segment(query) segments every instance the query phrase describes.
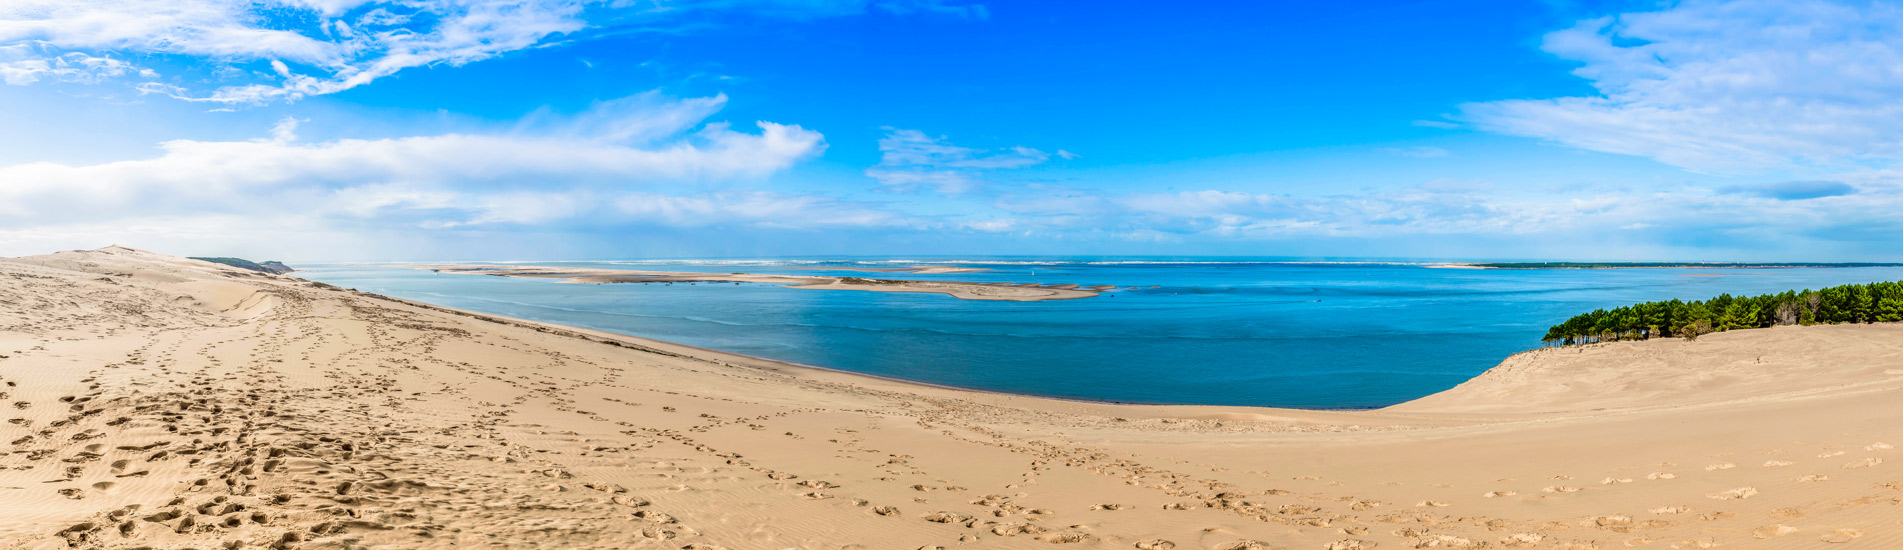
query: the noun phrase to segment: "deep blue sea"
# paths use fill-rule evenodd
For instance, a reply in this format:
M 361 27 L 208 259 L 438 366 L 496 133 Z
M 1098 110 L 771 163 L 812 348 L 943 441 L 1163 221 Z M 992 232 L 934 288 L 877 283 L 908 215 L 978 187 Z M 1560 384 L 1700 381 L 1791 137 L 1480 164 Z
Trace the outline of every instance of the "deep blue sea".
M 803 259 L 587 262 L 527 262 L 523 264 L 651 270 L 846 275 L 873 277 L 1142 287 L 1085 299 L 1041 302 L 970 301 L 944 295 L 787 289 L 765 284 L 565 284 L 551 280 L 448 274 L 379 265 L 312 265 L 296 275 L 348 288 L 483 312 L 595 329 L 873 375 L 984 390 L 1116 402 L 1330 408 L 1381 407 L 1445 390 L 1486 370 L 1513 353 L 1539 347 L 1546 327 L 1591 309 L 1651 300 L 1707 298 L 1721 293 L 1752 294 L 1903 278 L 1903 268 L 1516 270 L 1443 269 L 1408 263 L 1251 261 L 1232 259 L 945 258 L 830 260 Z M 987 272 L 935 275 L 797 270 L 782 267 L 904 267 L 921 263 L 990 268 Z

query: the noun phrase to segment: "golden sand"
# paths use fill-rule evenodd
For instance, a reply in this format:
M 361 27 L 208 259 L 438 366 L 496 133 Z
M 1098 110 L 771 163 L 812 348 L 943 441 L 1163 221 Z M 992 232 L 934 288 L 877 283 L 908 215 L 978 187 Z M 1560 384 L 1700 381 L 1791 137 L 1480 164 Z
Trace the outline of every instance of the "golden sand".
M 1527 353 L 1451 391 L 1383 410 L 1343 412 L 1224 407 L 1104 405 L 942 389 L 812 369 L 641 339 L 448 310 L 159 254 L 116 247 L 0 261 L 0 442 L 0 546 L 27 548 L 417 548 L 916 549 L 920 548 L 1289 549 L 1516 548 L 1903 548 L 1903 473 L 1894 444 L 1903 444 L 1903 325 L 1791 327 Z

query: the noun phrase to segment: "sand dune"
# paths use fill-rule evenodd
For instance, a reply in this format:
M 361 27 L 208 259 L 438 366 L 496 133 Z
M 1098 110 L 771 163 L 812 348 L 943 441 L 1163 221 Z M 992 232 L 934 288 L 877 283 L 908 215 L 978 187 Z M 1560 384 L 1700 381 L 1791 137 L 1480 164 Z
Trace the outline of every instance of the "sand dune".
M 696 549 L 1136 548 L 1141 549 L 1648 548 L 1900 548 L 1903 533 L 1903 326 L 1783 328 L 1522 354 L 1454 390 L 1384 410 L 1347 412 L 1077 403 L 926 387 L 793 366 L 664 343 L 436 308 L 212 264 L 117 247 L 0 261 L 0 442 L 0 546 L 24 548 L 641 548 Z

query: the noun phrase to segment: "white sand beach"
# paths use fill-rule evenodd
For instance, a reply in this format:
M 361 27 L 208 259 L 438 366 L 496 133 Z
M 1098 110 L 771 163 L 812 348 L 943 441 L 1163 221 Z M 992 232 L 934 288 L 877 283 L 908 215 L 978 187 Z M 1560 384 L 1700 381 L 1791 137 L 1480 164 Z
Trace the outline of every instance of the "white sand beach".
M 643 339 L 450 310 L 151 252 L 115 247 L 0 260 L 0 437 L 0 548 L 558 548 L 777 549 L 1086 548 L 1162 550 L 1485 548 L 1903 548 L 1903 325 L 1787 327 L 1529 352 L 1449 391 L 1373 412 L 1094 404 L 938 388 L 796 366 Z

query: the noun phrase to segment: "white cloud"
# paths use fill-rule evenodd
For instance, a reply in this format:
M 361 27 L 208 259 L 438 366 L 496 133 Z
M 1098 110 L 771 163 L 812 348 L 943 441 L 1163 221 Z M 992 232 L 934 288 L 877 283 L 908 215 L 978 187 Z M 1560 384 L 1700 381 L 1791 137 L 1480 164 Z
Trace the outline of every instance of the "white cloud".
M 149 78 L 158 76 L 156 72 L 135 67 L 124 61 L 108 57 L 94 56 L 78 52 L 52 54 L 28 44 L 17 44 L 8 46 L 0 46 L 0 80 L 10 85 L 26 85 L 45 80 L 88 83 L 135 73 Z
M 983 185 L 985 173 L 992 171 L 1023 168 L 1041 164 L 1049 160 L 1050 155 L 1035 149 L 1019 146 L 993 151 L 954 146 L 943 136 L 935 138 L 917 130 L 888 128 L 887 135 L 878 144 L 882 156 L 879 164 L 864 171 L 866 175 L 891 188 L 902 190 L 931 187 L 944 194 L 953 195 L 973 192 Z M 1060 150 L 1059 156 L 1066 159 L 1075 158 L 1074 154 Z
M 643 144 L 673 136 L 693 127 L 726 106 L 727 98 L 724 94 L 708 97 L 675 100 L 661 95 L 657 90 L 617 99 L 594 102 L 587 111 L 572 117 L 557 116 L 545 111 L 532 115 L 526 125 L 539 124 L 547 117 L 567 121 L 564 128 L 549 128 L 553 132 L 638 144 Z
M 169 141 L 158 157 L 87 165 L 32 163 L 0 167 L 0 227 L 15 227 L 188 213 L 323 215 L 439 227 L 504 223 L 544 223 L 593 212 L 601 197 L 613 197 L 655 184 L 707 185 L 759 180 L 822 152 L 825 146 L 821 135 L 797 126 L 759 122 L 756 133 L 736 132 L 723 123 L 683 122 L 682 116 L 705 118 L 725 99 L 702 98 L 663 103 L 657 96 L 645 95 L 637 102 L 609 102 L 587 112 L 587 117 L 621 119 L 587 124 L 548 119 L 522 130 L 484 134 L 448 134 L 372 140 L 345 139 L 311 143 L 297 141 L 297 119 L 285 119 L 270 131 L 271 138 L 246 141 Z
M 222 0 L 14 0 L 0 5 L 0 44 L 29 45 L 65 52 L 115 52 L 185 56 L 219 62 L 267 61 L 278 78 L 276 82 L 233 85 L 202 93 L 170 84 L 146 83 L 140 89 L 190 100 L 229 103 L 251 103 L 332 93 L 359 86 L 408 68 L 441 63 L 459 65 L 534 46 L 546 37 L 582 30 L 583 0 L 447 0 L 377 1 L 378 7 L 358 16 L 356 29 L 337 18 L 373 2 L 353 1 L 265 0 L 257 3 Z M 299 64 L 308 74 L 297 73 L 287 62 Z
M 1508 134 L 1535 137 L 1578 148 L 1650 158 L 1695 171 L 1737 173 L 1798 167 L 1842 167 L 1860 163 L 1894 164 L 1903 157 L 1903 105 L 1896 101 L 1903 87 L 1903 9 L 1881 2 L 1745 0 L 1733 2 L 1689 1 L 1658 11 L 1631 13 L 1586 21 L 1544 37 L 1543 50 L 1583 65 L 1573 73 L 1591 81 L 1599 93 L 1595 96 L 1489 102 L 1464 105 L 1463 117 L 1482 129 Z
M 1511 198 L 1481 184 L 1436 181 L 1406 188 L 1327 196 L 1300 196 L 1215 190 L 1115 194 L 1076 189 L 1044 188 L 1006 194 L 992 204 L 1008 215 L 964 223 L 969 229 L 1010 231 L 1043 238 L 1064 238 L 1092 234 L 1142 242 L 1299 241 L 1316 238 L 1389 240 L 1447 237 L 1449 242 L 1510 239 L 1528 244 L 1519 254 L 1552 254 L 1551 243 L 1587 243 L 1577 257 L 1597 257 L 1624 244 L 1657 248 L 1764 255 L 1801 249 L 1805 257 L 1860 249 L 1859 241 L 1885 242 L 1903 227 L 1889 213 L 1903 207 L 1903 190 L 1890 184 L 1866 183 L 1854 194 L 1822 193 L 1809 187 L 1778 184 L 1750 188 L 1777 191 L 1766 193 L 1692 187 L 1658 192 L 1625 192 L 1564 197 Z
M 679 227 L 698 227 L 737 224 L 765 227 L 800 229 L 831 227 L 868 227 L 910 223 L 897 214 L 863 205 L 819 196 L 785 194 L 760 191 L 724 192 L 684 196 L 639 193 L 624 195 L 615 201 L 614 206 L 621 213 L 641 221 Z
M 109 76 L 133 73 L 147 78 L 137 89 L 185 100 L 232 104 L 254 104 L 334 93 L 361 86 L 410 68 L 445 64 L 457 66 L 547 44 L 554 37 L 574 37 L 586 29 L 605 35 L 624 23 L 646 27 L 699 11 L 724 10 L 796 17 L 859 14 L 872 5 L 897 14 L 917 13 L 984 19 L 983 6 L 955 6 L 932 0 L 881 2 L 843 1 L 721 0 L 655 2 L 620 0 L 8 0 L 0 3 L 0 46 L 32 49 L 33 55 L 10 60 L 0 53 L 0 72 L 9 84 L 29 84 L 56 70 L 54 65 L 118 57 L 175 56 L 223 70 L 211 89 L 198 89 L 193 80 L 153 81 L 158 75 L 126 64 Z M 268 71 L 245 66 L 254 62 L 268 66 Z

